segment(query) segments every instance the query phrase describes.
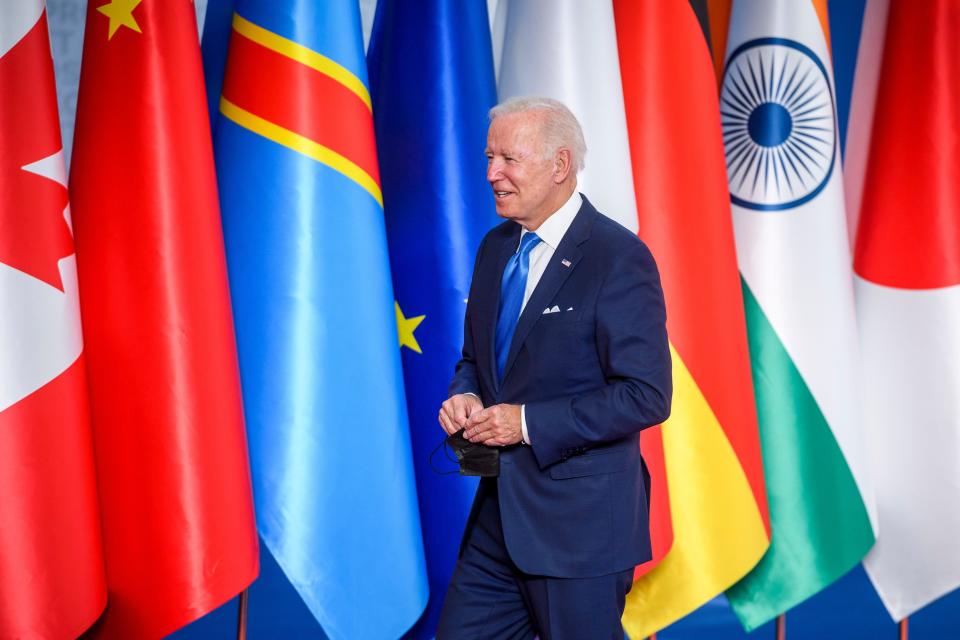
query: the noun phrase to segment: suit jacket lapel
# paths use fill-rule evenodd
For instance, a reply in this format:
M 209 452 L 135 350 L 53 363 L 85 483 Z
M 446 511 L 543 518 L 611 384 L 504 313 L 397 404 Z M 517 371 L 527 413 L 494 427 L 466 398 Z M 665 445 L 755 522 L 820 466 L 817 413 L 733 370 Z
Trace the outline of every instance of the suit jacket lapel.
M 576 267 L 583 255 L 579 247 L 589 236 L 590 228 L 595 217 L 599 215 L 589 202 L 584 197 L 582 206 L 553 255 L 548 265 L 519 318 L 511 344 L 504 370 L 503 379 L 507 377 L 523 343 L 544 310 Z M 564 260 L 569 262 L 569 266 L 563 265 Z M 503 265 L 499 271 L 502 275 Z

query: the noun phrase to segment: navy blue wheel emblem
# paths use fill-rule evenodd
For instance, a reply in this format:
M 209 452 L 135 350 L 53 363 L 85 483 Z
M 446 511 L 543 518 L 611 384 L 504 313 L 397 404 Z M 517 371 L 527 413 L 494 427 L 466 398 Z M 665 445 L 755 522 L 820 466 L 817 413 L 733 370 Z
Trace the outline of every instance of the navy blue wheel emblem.
M 784 38 L 762 38 L 746 42 L 732 53 L 726 66 L 720 96 L 721 119 L 731 197 L 732 202 L 743 207 L 759 210 L 781 210 L 799 206 L 817 195 L 830 179 L 834 163 L 836 139 L 834 99 L 826 69 L 815 53 L 802 44 Z

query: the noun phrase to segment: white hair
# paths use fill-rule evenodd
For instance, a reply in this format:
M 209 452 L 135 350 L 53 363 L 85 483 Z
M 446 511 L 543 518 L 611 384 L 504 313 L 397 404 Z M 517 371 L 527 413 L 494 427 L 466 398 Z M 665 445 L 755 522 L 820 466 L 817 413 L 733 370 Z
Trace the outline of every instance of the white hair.
M 587 149 L 581 126 L 574 114 L 560 101 L 543 97 L 516 97 L 510 98 L 491 108 L 488 115 L 491 122 L 500 116 L 530 112 L 542 112 L 546 116 L 542 122 L 541 132 L 543 139 L 545 157 L 549 157 L 561 149 L 568 149 L 571 155 L 571 165 L 576 173 L 584 168 Z

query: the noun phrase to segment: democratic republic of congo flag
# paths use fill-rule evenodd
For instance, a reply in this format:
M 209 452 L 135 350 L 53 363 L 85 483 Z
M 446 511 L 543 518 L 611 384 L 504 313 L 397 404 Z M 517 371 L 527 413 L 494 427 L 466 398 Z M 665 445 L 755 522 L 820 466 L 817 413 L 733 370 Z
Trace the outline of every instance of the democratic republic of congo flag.
M 651 526 L 655 561 L 642 566 L 628 598 L 623 623 L 632 638 L 643 638 L 675 621 L 731 586 L 755 565 L 769 545 L 769 525 L 739 277 L 737 268 L 715 79 L 709 48 L 693 7 L 685 0 L 641 3 L 617 0 L 614 7 L 640 234 L 656 256 L 663 284 L 674 367 L 674 398 L 671 416 L 661 427 L 643 432 L 642 447 L 652 473 Z
M 857 564 L 874 543 L 871 484 L 863 431 L 858 342 L 853 297 L 853 278 L 847 232 L 825 2 L 801 1 L 735 0 L 731 17 L 725 68 L 720 93 L 720 109 L 739 266 L 741 275 L 772 533 L 771 546 L 755 569 L 727 592 L 734 611 L 747 629 L 753 629 L 818 592 Z
M 264 542 L 329 638 L 398 638 L 419 618 L 428 596 L 384 220 L 359 11 L 356 2 L 301 2 L 294 0 L 255 0 L 236 2 L 215 139 L 216 157 L 249 437 L 257 523 Z

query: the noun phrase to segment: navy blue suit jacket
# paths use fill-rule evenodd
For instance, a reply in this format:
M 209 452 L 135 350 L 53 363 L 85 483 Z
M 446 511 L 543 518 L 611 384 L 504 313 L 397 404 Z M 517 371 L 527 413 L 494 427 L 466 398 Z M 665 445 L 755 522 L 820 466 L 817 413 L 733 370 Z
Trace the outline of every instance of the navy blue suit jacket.
M 530 574 L 571 578 L 592 577 L 624 570 L 651 558 L 648 521 L 649 479 L 639 453 L 639 432 L 668 418 L 672 391 L 671 364 L 665 326 L 665 307 L 656 264 L 647 247 L 630 231 L 601 214 L 585 199 L 518 320 L 502 380 L 497 379 L 494 340 L 502 274 L 506 263 L 518 246 L 521 226 L 509 220 L 487 233 L 478 250 L 466 313 L 463 351 L 449 393 L 476 393 L 487 407 L 498 403 L 523 404 L 531 445 L 502 448 L 498 493 L 505 540 L 510 557 L 520 569 Z M 561 311 L 544 315 L 543 311 L 556 305 Z

